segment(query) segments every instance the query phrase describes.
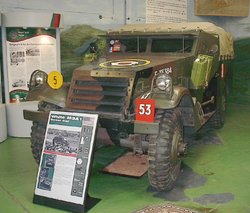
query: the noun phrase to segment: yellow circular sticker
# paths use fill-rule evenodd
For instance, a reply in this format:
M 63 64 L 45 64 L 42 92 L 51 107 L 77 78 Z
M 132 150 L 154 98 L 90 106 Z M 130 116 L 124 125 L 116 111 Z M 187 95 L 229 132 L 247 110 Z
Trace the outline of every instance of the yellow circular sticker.
M 48 76 L 48 83 L 50 87 L 54 89 L 58 89 L 61 88 L 62 84 L 63 86 L 63 77 L 60 72 L 57 71 L 53 71 L 49 73 Z
M 100 64 L 99 65 L 100 67 L 105 68 L 126 68 L 130 67 L 132 68 L 140 66 L 144 66 L 150 64 L 150 62 L 149 60 L 139 59 L 120 59 L 122 60 L 117 60 L 107 61 Z

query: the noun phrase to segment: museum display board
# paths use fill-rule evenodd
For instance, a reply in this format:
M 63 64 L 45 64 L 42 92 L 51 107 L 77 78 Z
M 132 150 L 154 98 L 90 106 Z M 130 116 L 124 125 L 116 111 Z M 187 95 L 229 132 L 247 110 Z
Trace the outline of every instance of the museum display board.
M 87 196 L 88 181 L 90 173 L 92 161 L 98 116 L 97 114 L 90 114 L 56 111 L 51 111 L 48 119 L 45 137 L 38 172 L 33 202 L 39 204 L 47 205 L 52 207 L 59 208 L 75 212 L 84 212 L 84 210 L 89 203 L 86 203 Z
M 7 62 L 9 93 L 9 99 L 11 103 L 15 102 L 24 101 L 28 92 L 29 80 L 31 75 L 34 70 L 42 70 L 48 73 L 53 70 L 58 70 L 57 64 L 56 31 L 55 29 L 33 28 L 6 28 L 7 52 Z
M 5 93 L 4 92 L 6 106 L 8 133 L 9 136 L 20 137 L 29 137 L 31 128 L 32 122 L 23 119 L 23 109 L 37 110 L 38 100 L 30 101 L 26 103 L 26 98 L 28 91 L 30 77 L 32 72 L 36 70 L 42 70 L 49 74 L 52 71 L 60 71 L 60 28 L 62 27 L 61 14 L 49 13 L 18 12 L 2 13 L 2 37 L 3 59 L 4 87 Z
M 32 72 L 38 69 L 42 70 L 48 73 L 55 70 L 60 71 L 60 37 L 59 30 L 61 15 L 59 14 L 35 13 L 3 13 L 3 28 L 2 37 L 5 81 L 5 89 L 6 103 L 25 101 L 25 97 L 28 90 L 29 80 Z
M 146 0 L 146 23 L 171 23 L 186 22 L 187 20 L 187 0 L 177 0 L 179 1 L 173 0 L 167 0 L 169 1 L 161 0 L 153 0 L 155 1 L 150 0 Z

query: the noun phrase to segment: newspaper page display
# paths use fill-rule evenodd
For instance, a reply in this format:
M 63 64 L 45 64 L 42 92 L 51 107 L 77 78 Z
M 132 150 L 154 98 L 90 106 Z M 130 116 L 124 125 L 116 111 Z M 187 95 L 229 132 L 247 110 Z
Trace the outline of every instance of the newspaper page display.
M 10 98 L 10 102 L 16 102 L 25 100 L 27 94 L 30 77 L 32 72 L 38 69 L 45 71 L 47 74 L 53 70 L 57 70 L 57 63 L 56 30 L 54 29 L 30 28 L 6 28 L 7 50 L 7 61 L 8 79 Z
M 37 178 L 35 190 L 35 195 L 76 204 L 84 205 L 85 198 L 90 167 L 94 144 L 98 115 L 92 114 L 75 113 L 67 112 L 51 111 L 49 116 L 40 163 Z
M 187 20 L 187 0 L 177 0 L 179 1 L 173 0 L 146 0 L 146 23 L 150 23 L 169 22 L 173 23 L 180 22 L 186 22 Z

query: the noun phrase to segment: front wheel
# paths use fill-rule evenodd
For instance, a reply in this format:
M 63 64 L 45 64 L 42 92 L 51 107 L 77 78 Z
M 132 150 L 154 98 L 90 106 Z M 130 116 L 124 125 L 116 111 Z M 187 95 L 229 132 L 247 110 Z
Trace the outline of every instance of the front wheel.
M 176 110 L 158 110 L 155 117 L 155 121 L 159 123 L 159 131 L 158 135 L 154 135 L 150 137 L 149 143 L 148 158 L 149 163 L 148 174 L 149 182 L 157 191 L 170 190 L 173 188 L 177 178 L 180 171 L 181 160 L 180 157 L 180 148 L 183 144 L 183 128 L 180 111 Z
M 43 146 L 45 135 L 47 123 L 37 122 L 33 122 L 33 126 L 31 128 L 31 147 L 33 156 L 37 163 L 39 163 Z M 38 111 L 43 111 L 45 112 L 53 110 L 59 110 L 60 108 L 61 107 L 41 101 L 38 105 Z
M 226 103 L 226 93 L 225 88 L 222 92 L 221 96 L 219 97 L 217 101 L 218 101 L 215 113 L 211 119 L 211 121 L 213 128 L 218 129 L 222 128 L 224 126 L 225 120 Z
M 39 163 L 43 146 L 44 140 L 46 129 L 46 125 L 45 123 L 33 122 L 33 125 L 31 129 L 31 147 L 33 156 L 37 163 Z

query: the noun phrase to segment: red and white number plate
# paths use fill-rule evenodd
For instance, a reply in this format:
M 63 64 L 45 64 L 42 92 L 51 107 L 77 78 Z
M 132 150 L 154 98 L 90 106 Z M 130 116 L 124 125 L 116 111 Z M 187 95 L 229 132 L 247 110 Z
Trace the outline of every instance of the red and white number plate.
M 137 98 L 136 101 L 136 120 L 139 121 L 150 122 L 154 122 L 155 110 L 155 100 L 151 99 L 143 99 Z

